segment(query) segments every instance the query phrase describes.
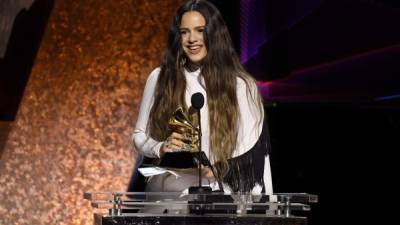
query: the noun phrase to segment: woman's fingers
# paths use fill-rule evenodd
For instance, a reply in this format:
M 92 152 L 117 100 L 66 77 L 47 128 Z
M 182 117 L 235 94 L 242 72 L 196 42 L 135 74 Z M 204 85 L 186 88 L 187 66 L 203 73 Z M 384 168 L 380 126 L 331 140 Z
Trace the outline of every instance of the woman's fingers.
M 180 147 L 184 144 L 183 143 L 181 140 L 177 139 L 172 139 L 170 142 L 170 143 L 173 147 L 182 148 Z
M 181 150 L 184 143 L 182 140 L 184 135 L 174 132 L 167 138 L 168 139 L 164 142 L 162 151 L 165 153 L 168 152 L 174 152 L 179 151 Z
M 177 151 L 181 149 L 182 144 L 179 144 L 179 141 L 173 140 L 169 143 L 168 143 L 166 147 L 170 150 L 173 151 Z
M 181 134 L 174 132 L 170 135 L 169 139 L 170 138 L 172 139 L 183 140 L 184 138 L 185 137 Z
M 207 167 L 206 168 L 202 168 L 202 177 L 209 178 L 213 177 L 213 173 L 211 169 Z

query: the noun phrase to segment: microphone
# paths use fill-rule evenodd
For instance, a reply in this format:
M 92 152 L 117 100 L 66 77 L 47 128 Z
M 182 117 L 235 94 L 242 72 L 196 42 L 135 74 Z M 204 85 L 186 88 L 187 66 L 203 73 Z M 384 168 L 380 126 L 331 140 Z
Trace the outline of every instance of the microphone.
M 201 150 L 201 138 L 202 134 L 201 125 L 201 115 L 200 110 L 204 105 L 204 97 L 202 93 L 198 92 L 194 94 L 193 94 L 191 98 L 191 103 L 193 108 L 196 109 L 198 115 L 199 133 L 199 154 L 197 158 L 198 158 L 199 162 L 205 166 L 210 166 L 211 168 L 211 164 L 206 155 Z M 200 180 L 199 182 L 199 187 L 200 185 Z
M 193 94 L 191 98 L 191 103 L 193 108 L 197 110 L 199 110 L 203 107 L 204 103 L 204 97 L 202 93 L 198 92 L 194 94 Z

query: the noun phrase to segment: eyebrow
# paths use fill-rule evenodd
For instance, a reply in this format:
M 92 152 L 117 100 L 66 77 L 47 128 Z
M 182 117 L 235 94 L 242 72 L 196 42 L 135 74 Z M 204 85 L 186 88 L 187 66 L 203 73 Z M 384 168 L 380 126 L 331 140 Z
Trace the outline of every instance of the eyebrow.
M 189 28 L 183 27 L 178 28 L 181 30 L 191 30 Z M 205 28 L 205 26 L 196 26 L 198 27 L 194 27 L 194 29 Z

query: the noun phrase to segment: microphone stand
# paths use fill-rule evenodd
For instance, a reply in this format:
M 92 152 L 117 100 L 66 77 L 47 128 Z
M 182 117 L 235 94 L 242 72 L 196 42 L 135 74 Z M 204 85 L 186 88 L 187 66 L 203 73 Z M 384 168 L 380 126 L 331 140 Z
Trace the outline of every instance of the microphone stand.
M 199 150 L 198 155 L 199 153 L 198 172 L 198 178 L 199 176 L 198 186 L 195 186 L 189 187 L 189 194 L 202 194 L 211 193 L 212 191 L 211 187 L 206 186 L 202 186 L 202 162 L 201 158 L 202 154 L 202 147 L 201 143 L 202 143 L 201 139 L 202 137 L 201 120 L 200 109 L 196 109 L 198 117 L 199 125 L 198 140 L 199 138 Z
M 214 202 L 213 197 L 220 197 L 219 195 L 215 196 L 211 196 L 212 191 L 211 187 L 207 186 L 202 186 L 202 164 L 204 163 L 205 166 L 209 166 L 215 178 L 218 182 L 219 188 L 223 192 L 221 181 L 217 177 L 215 173 L 214 169 L 207 157 L 202 150 L 202 134 L 200 109 L 203 107 L 204 101 L 204 97 L 200 92 L 193 94 L 191 99 L 192 107 L 196 110 L 198 117 L 199 131 L 198 133 L 199 147 L 197 159 L 198 159 L 198 175 L 199 179 L 198 186 L 189 187 L 189 194 L 193 194 L 194 199 L 189 202 L 189 213 L 202 214 L 211 210 L 209 203 Z

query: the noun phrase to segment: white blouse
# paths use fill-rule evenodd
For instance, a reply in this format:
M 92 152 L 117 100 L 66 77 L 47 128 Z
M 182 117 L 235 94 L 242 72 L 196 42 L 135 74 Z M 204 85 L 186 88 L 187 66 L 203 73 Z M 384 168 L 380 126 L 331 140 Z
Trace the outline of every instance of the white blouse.
M 263 116 L 257 108 L 255 102 L 252 98 L 258 90 L 256 85 L 253 81 L 249 84 L 253 95 L 248 95 L 246 83 L 241 78 L 237 78 L 237 95 L 240 114 L 238 128 L 238 138 L 237 145 L 232 157 L 237 157 L 247 152 L 253 147 L 259 138 L 262 131 L 262 126 Z M 137 122 L 132 137 L 136 149 L 145 156 L 152 158 L 160 158 L 160 149 L 163 142 L 157 141 L 150 137 L 147 129 L 147 125 L 152 105 L 154 101 L 154 93 L 161 68 L 157 68 L 150 73 L 145 86 Z M 202 150 L 213 164 L 213 157 L 210 157 L 209 134 L 210 132 L 208 124 L 209 124 L 207 98 L 207 94 L 204 88 L 204 81 L 200 75 L 200 69 L 191 73 L 185 69 L 184 73 L 187 84 L 185 95 L 186 106 L 191 106 L 191 96 L 195 93 L 199 92 L 203 94 L 205 99 L 205 103 L 201 110 L 202 138 Z M 272 182 L 270 168 L 269 155 L 265 157 L 264 174 L 264 180 L 267 194 L 272 192 Z

